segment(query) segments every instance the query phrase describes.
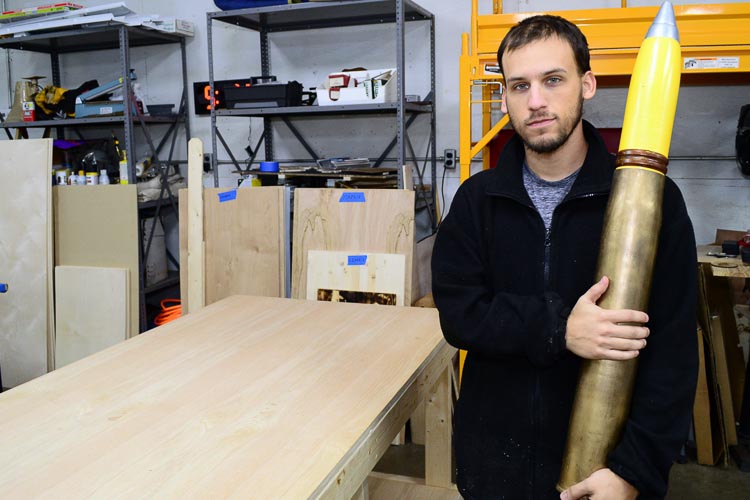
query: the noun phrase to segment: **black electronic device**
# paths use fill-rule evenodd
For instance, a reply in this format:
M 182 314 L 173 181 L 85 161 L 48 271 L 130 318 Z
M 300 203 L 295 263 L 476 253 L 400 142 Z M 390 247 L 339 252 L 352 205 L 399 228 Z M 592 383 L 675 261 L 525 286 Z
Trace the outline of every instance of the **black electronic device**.
M 750 104 L 746 104 L 741 107 L 736 136 L 735 145 L 737 165 L 743 175 L 750 176 Z
M 738 241 L 734 240 L 724 240 L 722 243 L 722 252 L 727 255 L 736 256 L 740 254 L 740 249 Z
M 277 107 L 300 106 L 302 103 L 302 94 L 303 88 L 301 84 L 295 81 L 291 81 L 286 83 L 281 83 L 272 81 L 268 82 L 255 84 L 248 87 L 227 87 L 225 91 L 226 105 L 227 109 L 247 109 L 271 107 Z
M 210 85 L 208 81 L 198 82 L 193 82 L 194 98 L 194 106 L 195 114 L 200 115 L 206 115 L 210 114 L 212 104 L 217 109 L 226 109 L 226 103 L 225 90 L 228 88 L 239 88 L 250 87 L 255 80 L 251 78 L 249 79 L 241 79 L 214 81 L 214 99 L 211 99 Z

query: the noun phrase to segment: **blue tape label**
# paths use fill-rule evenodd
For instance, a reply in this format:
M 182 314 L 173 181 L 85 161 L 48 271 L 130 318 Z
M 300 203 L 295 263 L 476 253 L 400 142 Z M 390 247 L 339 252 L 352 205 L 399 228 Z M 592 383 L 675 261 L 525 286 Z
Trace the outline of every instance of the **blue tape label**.
M 348 257 L 348 265 L 351 266 L 363 266 L 367 264 L 367 255 L 351 255 L 349 256 Z
M 237 189 L 233 189 L 233 190 L 221 193 L 218 194 L 219 202 L 222 203 L 234 200 L 237 198 Z
M 339 202 L 342 203 L 365 203 L 366 201 L 364 192 L 344 192 L 341 196 Z

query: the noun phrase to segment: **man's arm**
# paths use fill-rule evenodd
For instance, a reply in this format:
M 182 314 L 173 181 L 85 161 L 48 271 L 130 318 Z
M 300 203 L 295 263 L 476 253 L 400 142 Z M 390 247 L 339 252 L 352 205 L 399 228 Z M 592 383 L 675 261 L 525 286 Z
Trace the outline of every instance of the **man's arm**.
M 439 228 L 432 255 L 432 283 L 433 297 L 440 314 L 441 327 L 446 340 L 453 346 L 490 357 L 526 356 L 535 364 L 546 365 L 558 358 L 565 351 L 564 332 L 569 310 L 557 294 L 544 294 L 525 296 L 508 293 L 494 293 L 488 255 L 482 255 L 489 250 L 484 247 L 481 223 L 478 219 L 480 210 L 472 204 L 480 202 L 467 195 L 466 183 L 458 189 L 449 212 Z M 514 265 L 511 263 L 498 263 L 498 265 Z
M 634 357 L 644 345 L 648 331 L 645 327 L 617 325 L 622 322 L 644 323 L 649 318 L 644 313 L 630 310 L 609 311 L 599 308 L 595 303 L 609 285 L 605 277 L 578 300 L 572 312 L 558 294 L 550 292 L 536 295 L 521 295 L 500 292 L 496 294 L 490 282 L 489 256 L 482 255 L 483 247 L 481 221 L 475 219 L 480 211 L 472 206 L 473 201 L 461 187 L 457 193 L 450 212 L 440 227 L 433 252 L 432 266 L 433 296 L 440 314 L 442 330 L 448 342 L 459 348 L 477 352 L 490 357 L 525 356 L 541 367 L 557 360 L 567 350 L 582 357 L 592 359 L 628 359 Z

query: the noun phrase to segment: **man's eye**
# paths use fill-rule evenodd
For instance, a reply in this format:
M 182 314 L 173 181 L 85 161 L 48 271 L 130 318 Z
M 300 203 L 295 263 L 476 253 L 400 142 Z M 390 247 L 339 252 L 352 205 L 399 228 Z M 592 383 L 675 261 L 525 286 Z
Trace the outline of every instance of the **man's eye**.
M 513 86 L 513 89 L 517 91 L 522 91 L 528 89 L 528 84 L 523 83 L 521 84 L 517 84 Z
M 551 77 L 546 81 L 551 84 L 558 84 L 563 80 L 559 77 Z

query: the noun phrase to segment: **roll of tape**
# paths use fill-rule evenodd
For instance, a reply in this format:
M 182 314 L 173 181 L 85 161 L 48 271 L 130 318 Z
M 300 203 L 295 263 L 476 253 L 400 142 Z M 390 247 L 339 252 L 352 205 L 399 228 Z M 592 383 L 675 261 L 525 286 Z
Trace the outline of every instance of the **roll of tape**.
M 279 170 L 279 162 L 271 161 L 265 161 L 260 163 L 260 171 L 263 172 L 278 172 Z

